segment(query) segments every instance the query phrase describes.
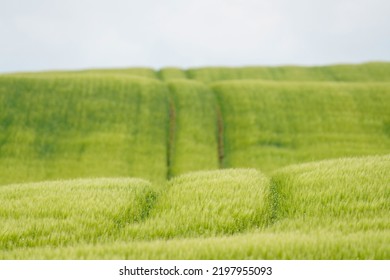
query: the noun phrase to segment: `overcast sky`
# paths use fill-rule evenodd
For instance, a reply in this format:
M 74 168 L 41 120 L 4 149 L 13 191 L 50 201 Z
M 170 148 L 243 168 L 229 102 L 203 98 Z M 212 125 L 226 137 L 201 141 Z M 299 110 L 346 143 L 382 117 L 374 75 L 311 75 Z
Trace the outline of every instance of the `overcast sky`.
M 99 67 L 123 67 L 144 66 L 158 68 L 168 66 L 187 67 L 212 66 L 276 65 L 287 64 L 310 65 L 341 63 L 356 63 L 368 61 L 390 61 L 390 0 L 384 0 L 0 0 L 0 72 L 60 69 L 79 69 Z

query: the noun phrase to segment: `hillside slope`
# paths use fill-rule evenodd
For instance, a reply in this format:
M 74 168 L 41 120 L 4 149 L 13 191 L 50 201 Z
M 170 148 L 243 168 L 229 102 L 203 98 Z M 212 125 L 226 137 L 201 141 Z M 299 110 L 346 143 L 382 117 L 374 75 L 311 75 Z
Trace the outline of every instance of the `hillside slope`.
M 253 167 L 268 172 L 280 167 L 295 163 L 350 156 L 381 154 L 387 154 L 390 150 L 390 84 L 382 83 L 351 84 L 343 83 L 295 83 L 244 81 L 214 83 L 212 87 L 218 97 L 221 108 L 225 128 L 224 133 L 224 167 Z
M 164 68 L 157 71 L 148 68 L 100 69 L 0 75 L 0 259 L 16 258 L 129 259 L 390 259 L 390 221 L 388 217 L 390 201 L 390 63 L 368 63 L 359 65 L 341 65 L 314 67 L 217 67 L 192 69 Z
M 0 184 L 38 181 L 52 179 L 64 179 L 84 177 L 116 177 L 129 176 L 164 181 L 167 173 L 166 158 L 167 154 L 168 88 L 162 83 L 123 77 L 87 76 L 62 77 L 50 78 L 44 76 L 31 78 L 0 77 Z

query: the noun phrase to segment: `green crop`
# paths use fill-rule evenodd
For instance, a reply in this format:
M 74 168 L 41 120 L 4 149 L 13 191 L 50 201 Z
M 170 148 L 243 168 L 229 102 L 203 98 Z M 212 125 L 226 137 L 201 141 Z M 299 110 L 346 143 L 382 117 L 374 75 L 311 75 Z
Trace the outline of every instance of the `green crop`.
M 254 67 L 229 68 L 221 67 L 191 69 L 165 68 L 156 71 L 148 68 L 100 69 L 0 75 L 0 259 L 390 259 L 390 172 L 390 63 L 367 63 L 359 65 Z
M 390 140 L 387 126 L 390 120 L 390 88 L 388 84 L 368 83 L 364 84 L 308 83 L 284 83 L 249 81 L 216 82 L 212 88 L 216 93 L 222 108 L 222 114 L 225 128 L 224 135 L 225 158 L 224 162 L 226 167 L 253 167 L 268 172 L 280 167 L 295 163 L 350 156 L 381 154 L 390 153 Z
M 196 172 L 172 179 L 164 190 L 157 191 L 144 181 L 118 181 L 108 180 L 63 182 L 2 187 L 0 193 L 3 206 L 0 213 L 4 214 L 19 203 L 31 201 L 32 196 L 38 197 L 35 203 L 29 203 L 27 209 L 20 209 L 2 223 L 15 229 L 15 234 L 27 233 L 28 243 L 23 246 L 7 235 L 2 242 L 14 241 L 13 246 L 5 246 L 0 258 L 87 258 L 193 259 L 387 259 L 389 255 L 389 196 L 388 173 L 390 166 L 390 156 L 376 156 L 326 161 L 292 166 L 276 171 L 269 179 L 255 170 L 236 169 L 219 171 Z M 64 233 L 77 221 L 89 223 L 88 228 L 76 227 L 77 231 L 48 241 L 45 236 L 57 233 L 47 222 L 50 216 L 57 229 L 60 224 L 64 228 L 57 234 Z M 45 234 L 41 231 L 28 231 L 34 224 L 41 224 Z M 39 205 L 47 205 L 45 211 L 39 210 Z M 20 199 L 21 190 L 27 197 Z M 125 205 L 133 206 L 125 211 Z M 73 199 L 81 195 L 83 199 Z M 46 203 L 53 200 L 58 203 Z
M 168 115 L 168 88 L 161 83 L 121 77 L 65 77 L 59 78 L 24 78 L 0 77 L 0 184 L 46 180 L 51 179 L 65 179 L 83 177 L 117 177 L 130 176 L 162 181 L 166 179 L 166 144 Z
M 170 176 L 174 176 L 193 171 L 215 169 L 219 169 L 218 156 L 216 109 L 217 106 L 214 94 L 206 87 L 202 84 L 190 81 L 176 81 L 168 83 L 171 93 L 171 129 L 172 136 L 170 145 L 171 149 Z
M 44 246 L 63 246 L 82 242 L 95 243 L 103 242 L 118 234 L 119 230 L 128 224 L 138 222 L 146 218 L 153 202 L 157 194 L 149 182 L 138 179 L 89 179 L 47 182 L 4 186 L 0 188 L 0 249 L 7 250 L 15 248 L 26 248 Z
M 307 67 L 291 66 L 269 67 L 236 67 L 232 68 L 224 67 L 213 67 L 194 69 L 189 69 L 186 74 L 193 79 L 208 83 L 217 81 L 230 80 L 246 80 L 250 79 L 274 81 L 293 81 L 308 82 L 312 81 L 361 82 L 390 82 L 389 74 L 390 70 L 390 63 L 368 63 L 359 65 L 343 65 Z
M 171 180 L 167 188 L 151 212 L 150 218 L 143 223 L 129 227 L 124 238 L 148 239 L 155 238 L 190 237 L 199 236 L 211 236 L 225 234 L 231 234 L 251 228 L 261 228 L 268 224 L 270 217 L 270 209 L 271 205 L 269 200 L 270 192 L 269 182 L 267 178 L 256 170 L 241 170 L 236 170 L 207 171 L 192 173 L 180 176 Z

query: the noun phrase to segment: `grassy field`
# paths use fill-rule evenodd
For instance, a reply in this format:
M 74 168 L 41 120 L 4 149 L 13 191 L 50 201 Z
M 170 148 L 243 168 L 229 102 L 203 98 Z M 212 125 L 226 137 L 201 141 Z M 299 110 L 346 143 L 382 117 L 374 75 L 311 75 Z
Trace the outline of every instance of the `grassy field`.
M 35 183 L 5 186 L 1 187 L 0 194 L 1 205 L 0 210 L 0 247 L 4 250 L 22 247 L 61 246 L 83 242 L 94 243 L 99 243 L 112 238 L 125 226 L 129 223 L 138 222 L 147 217 L 150 206 L 157 194 L 148 181 L 137 179 L 101 179 L 86 179 Z
M 34 210 L 29 216 L 25 210 L 21 211 L 33 220 L 5 220 L 6 225 L 12 223 L 18 234 L 33 224 L 42 222 L 42 216 L 58 217 L 62 210 L 65 216 L 69 212 L 67 206 L 72 205 L 72 210 L 67 219 L 55 222 L 62 225 L 88 204 L 91 212 L 106 213 L 97 204 L 103 203 L 127 193 L 133 207 L 126 210 L 129 214 L 116 216 L 127 203 L 107 206 L 107 216 L 94 216 L 100 223 L 94 224 L 84 231 L 68 232 L 63 242 L 69 239 L 73 242 L 62 246 L 44 239 L 46 246 L 37 246 L 41 240 L 40 234 L 29 235 L 30 243 L 6 248 L 0 254 L 0 258 L 50 258 L 86 259 L 90 258 L 117 259 L 129 258 L 154 259 L 386 259 L 390 257 L 390 242 L 388 214 L 390 193 L 388 183 L 388 171 L 390 167 L 390 156 L 375 156 L 350 159 L 330 160 L 288 167 L 277 171 L 268 178 L 254 169 L 228 169 L 220 171 L 195 172 L 172 179 L 164 192 L 151 187 L 147 182 L 139 180 L 120 181 L 114 186 L 123 185 L 112 191 L 114 181 L 99 182 L 100 186 L 85 187 L 82 181 L 2 187 L 0 191 L 2 202 L 12 195 L 18 197 L 22 187 L 28 194 L 33 188 L 41 203 L 49 200 L 54 190 L 47 194 L 37 192 L 37 188 L 56 187 L 63 195 L 73 197 L 81 193 L 86 196 L 88 191 L 95 196 L 87 202 L 80 200 L 58 205 L 50 205 L 46 212 Z M 87 242 L 79 240 L 83 234 L 94 241 Z M 95 188 L 103 187 L 105 182 L 104 192 L 97 194 Z M 2 215 L 9 206 L 5 204 L 1 209 Z M 57 233 L 53 231 L 44 237 L 54 235 L 54 241 Z M 112 220 L 121 221 L 120 226 L 113 224 Z M 90 217 L 80 216 L 80 222 L 85 218 L 90 222 Z M 107 228 L 108 232 L 99 232 L 99 228 Z M 50 224 L 45 224 L 44 229 L 50 229 Z
M 373 157 L 349 158 L 323 161 L 293 166 L 282 169 L 272 175 L 272 187 L 276 195 L 275 202 L 275 218 L 278 222 L 274 226 L 281 230 L 296 230 L 309 232 L 314 228 L 338 231 L 346 233 L 352 233 L 360 231 L 385 231 L 390 229 L 388 220 L 390 192 L 389 183 L 390 155 Z
M 390 63 L 368 63 L 359 65 L 258 67 L 181 69 L 172 67 L 155 70 L 147 68 L 101 69 L 0 75 L 0 259 L 390 259 L 390 253 L 390 92 Z
M 112 77 L 70 77 L 66 76 L 51 78 L 44 77 L 40 78 L 0 77 L 0 184 L 39 181 L 43 180 L 91 177 L 117 177 L 130 176 L 162 181 L 166 178 L 167 168 L 166 164 L 167 148 L 166 142 L 168 117 L 168 89 L 163 83 L 140 80 L 134 78 Z
M 387 154 L 390 149 L 389 125 L 390 121 L 390 88 L 388 84 L 372 83 L 361 84 L 331 83 L 293 83 L 246 81 L 235 81 L 212 84 L 221 105 L 225 129 L 224 140 L 225 167 L 252 167 L 268 172 L 280 167 L 299 162 L 305 162 L 337 157 L 379 154 Z
M 232 170 L 205 171 L 186 174 L 172 179 L 151 212 L 148 220 L 137 225 L 131 225 L 124 233 L 124 239 L 167 239 L 181 237 L 213 236 L 217 235 L 232 234 L 243 231 L 249 228 L 258 228 L 265 227 L 270 221 L 270 188 L 268 178 L 255 170 Z
M 246 80 L 250 79 L 274 81 L 297 81 L 306 82 L 310 81 L 365 82 L 390 82 L 389 74 L 390 70 L 390 63 L 368 63 L 359 65 L 341 65 L 327 66 L 305 67 L 291 66 L 269 67 L 244 67 L 238 68 L 218 67 L 214 67 L 194 69 L 189 69 L 186 74 L 192 78 L 207 83 L 226 80 Z

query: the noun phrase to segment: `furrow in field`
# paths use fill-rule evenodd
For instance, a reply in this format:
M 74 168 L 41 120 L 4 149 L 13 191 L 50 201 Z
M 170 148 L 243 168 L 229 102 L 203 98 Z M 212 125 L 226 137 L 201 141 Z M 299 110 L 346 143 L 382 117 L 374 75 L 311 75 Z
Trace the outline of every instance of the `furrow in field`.
M 222 168 L 224 167 L 224 127 L 223 118 L 221 110 L 219 106 L 218 105 L 216 109 L 217 113 L 217 117 L 218 135 L 218 151 L 219 167 Z
M 184 81 L 175 80 L 167 83 L 170 90 L 172 103 L 172 108 L 174 108 L 174 119 L 171 136 L 173 142 L 170 149 L 170 155 L 169 176 L 173 177 L 188 172 L 202 170 L 218 169 L 218 144 L 217 133 L 216 114 L 215 110 L 216 104 L 215 97 L 211 91 L 202 84 L 191 81 Z
M 270 219 L 270 191 L 268 178 L 255 170 L 228 169 L 213 171 L 202 171 L 179 176 L 171 180 L 165 193 L 161 196 L 150 214 L 149 218 L 142 223 L 131 225 L 126 229 L 124 229 L 122 238 L 126 240 L 186 237 L 209 236 L 232 234 L 254 228 L 263 228 L 269 225 Z
M 218 148 L 218 152 L 219 168 L 223 168 L 226 166 L 225 163 L 225 140 L 224 125 L 225 127 L 223 112 L 223 105 L 220 99 L 218 94 L 214 91 L 212 87 L 209 87 L 210 89 L 213 93 L 215 97 L 216 103 L 216 118 L 217 128 Z
M 167 148 L 167 179 L 169 180 L 172 176 L 172 161 L 174 156 L 175 144 L 176 124 L 176 111 L 175 104 L 172 98 L 173 97 L 170 97 L 169 102 L 169 123 L 168 127 L 169 129 L 168 133 Z

